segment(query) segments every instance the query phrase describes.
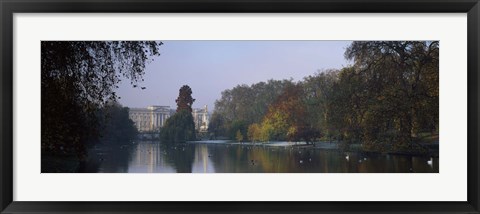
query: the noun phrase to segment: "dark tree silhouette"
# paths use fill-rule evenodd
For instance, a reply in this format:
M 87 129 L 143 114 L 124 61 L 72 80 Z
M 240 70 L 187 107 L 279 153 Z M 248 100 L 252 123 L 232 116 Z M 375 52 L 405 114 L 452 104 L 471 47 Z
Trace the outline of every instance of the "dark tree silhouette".
M 150 57 L 159 55 L 159 48 L 163 43 L 154 41 L 41 41 L 41 138 L 42 160 L 44 155 L 53 156 L 76 156 L 80 159 L 84 159 L 87 142 L 95 141 L 99 136 L 100 129 L 97 118 L 98 111 L 108 103 L 119 99 L 114 91 L 121 78 L 129 79 L 134 87 L 143 80 L 144 70 L 146 63 L 150 62 Z
M 179 91 L 179 95 L 177 99 L 176 98 L 177 108 L 176 112 L 180 112 L 182 110 L 187 110 L 188 112 L 192 112 L 192 106 L 195 99 L 192 98 L 192 89 L 187 85 L 185 85 L 181 87 Z
M 192 105 L 195 100 L 191 97 L 192 89 L 187 85 L 185 85 L 180 88 L 178 98 L 176 99 L 177 105 L 177 111 L 172 117 L 168 118 L 164 126 L 161 131 L 160 136 L 162 142 L 167 144 L 171 144 L 175 143 L 188 141 L 195 140 L 195 126 L 192 114 Z
M 123 106 L 116 102 L 113 102 L 108 104 L 98 112 L 100 123 L 100 127 L 102 130 L 102 134 L 100 138 L 103 143 L 107 144 L 126 145 L 131 144 L 132 141 L 137 137 L 138 133 L 133 121 L 129 117 L 129 108 Z
M 423 132 L 438 132 L 439 114 L 439 41 L 376 41 L 364 42 L 356 41 L 349 46 L 345 53 L 346 58 L 354 61 L 353 71 L 344 77 L 340 76 L 340 81 L 347 80 L 345 86 L 357 86 L 351 90 L 357 93 L 344 93 L 349 95 L 348 100 L 359 109 L 364 109 L 355 126 L 363 128 L 362 135 L 364 144 L 374 148 L 378 145 L 384 146 L 385 142 L 389 142 L 394 150 L 417 150 L 415 142 L 419 140 L 419 134 Z M 357 97 L 366 97 L 369 99 L 357 99 Z M 352 84 L 352 80 L 362 84 Z M 363 96 L 357 92 L 363 92 Z

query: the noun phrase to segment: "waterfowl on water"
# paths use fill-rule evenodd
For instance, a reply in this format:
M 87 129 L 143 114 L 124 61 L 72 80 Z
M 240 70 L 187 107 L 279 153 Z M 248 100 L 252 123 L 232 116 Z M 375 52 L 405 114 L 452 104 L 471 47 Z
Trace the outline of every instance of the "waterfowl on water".
M 430 160 L 427 161 L 427 164 L 431 166 L 432 166 L 433 162 L 433 158 L 431 157 L 430 156 Z

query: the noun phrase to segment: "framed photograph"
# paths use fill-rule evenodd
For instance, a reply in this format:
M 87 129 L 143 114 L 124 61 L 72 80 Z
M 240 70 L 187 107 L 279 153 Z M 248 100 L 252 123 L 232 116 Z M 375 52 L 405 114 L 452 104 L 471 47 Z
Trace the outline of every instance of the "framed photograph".
M 1 1 L 1 100 L 1 213 L 74 212 L 96 213 L 127 212 L 189 213 L 204 212 L 285 212 L 354 213 L 358 212 L 415 213 L 420 212 L 479 213 L 478 140 L 479 1 L 337 1 L 264 1 L 254 2 L 232 1 L 153 1 L 141 2 L 125 1 L 55 2 L 41 1 Z

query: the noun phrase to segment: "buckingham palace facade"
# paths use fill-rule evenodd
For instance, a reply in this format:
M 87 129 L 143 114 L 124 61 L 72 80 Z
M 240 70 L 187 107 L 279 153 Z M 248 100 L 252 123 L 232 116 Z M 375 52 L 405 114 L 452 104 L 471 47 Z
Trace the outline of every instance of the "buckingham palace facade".
M 163 127 L 167 119 L 173 114 L 174 110 L 170 110 L 170 106 L 149 106 L 146 108 L 130 108 L 129 113 L 129 118 L 134 122 L 136 127 L 139 132 L 159 131 L 161 127 Z M 208 129 L 209 116 L 207 106 L 202 109 L 193 109 L 192 114 L 194 121 L 196 130 L 200 132 L 206 132 Z
M 129 115 L 130 119 L 134 122 L 137 129 L 140 132 L 156 131 L 160 129 L 164 125 L 166 121 L 171 115 L 169 106 L 149 106 L 146 108 L 131 108 L 129 111 Z

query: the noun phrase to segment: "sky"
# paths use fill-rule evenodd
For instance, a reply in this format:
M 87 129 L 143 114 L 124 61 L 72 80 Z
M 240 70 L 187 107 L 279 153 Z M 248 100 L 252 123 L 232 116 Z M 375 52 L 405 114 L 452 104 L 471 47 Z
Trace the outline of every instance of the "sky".
M 192 104 L 195 109 L 208 105 L 209 111 L 213 110 L 215 100 L 221 99 L 221 92 L 241 84 L 249 85 L 272 79 L 279 80 L 292 78 L 295 83 L 305 77 L 327 69 L 338 69 L 346 66 L 350 63 L 344 58 L 344 51 L 351 41 L 161 41 L 165 44 L 160 47 L 160 56 L 154 58 L 154 61 L 146 65 L 144 79 L 135 89 L 128 80 L 122 80 L 116 93 L 122 98 L 118 101 L 124 106 L 144 108 L 151 105 L 166 105 L 175 110 L 176 106 L 175 100 L 178 96 L 180 86 L 189 85 L 192 89 L 192 97 L 197 100 Z M 145 87 L 144 91 L 140 87 Z

